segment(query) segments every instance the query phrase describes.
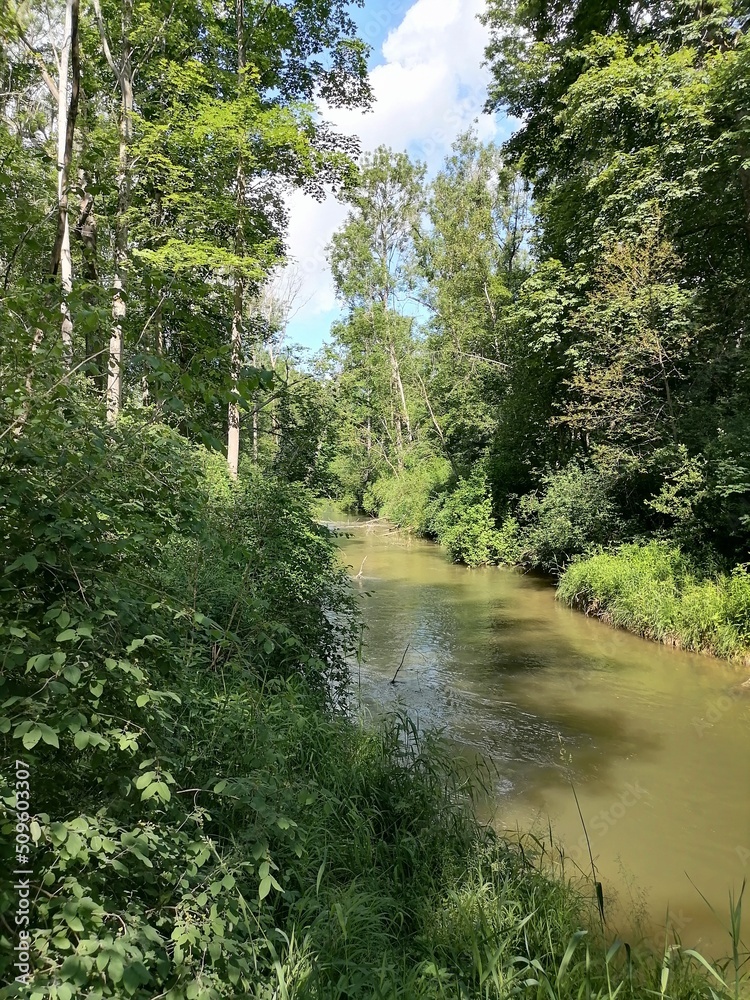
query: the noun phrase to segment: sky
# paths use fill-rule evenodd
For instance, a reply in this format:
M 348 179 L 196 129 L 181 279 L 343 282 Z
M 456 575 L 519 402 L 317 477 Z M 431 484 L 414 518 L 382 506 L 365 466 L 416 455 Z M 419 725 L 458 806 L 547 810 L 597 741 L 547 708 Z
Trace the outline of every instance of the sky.
M 382 144 L 407 152 L 426 163 L 430 174 L 435 175 L 458 135 L 475 123 L 481 138 L 502 141 L 511 133 L 509 123 L 498 116 L 490 117 L 482 113 L 490 73 L 482 65 L 488 33 L 476 18 L 484 8 L 484 0 L 365 0 L 364 9 L 351 9 L 360 30 L 360 37 L 371 46 L 370 69 L 375 102 L 371 112 L 328 109 L 324 116 L 345 133 L 360 136 L 362 151 L 370 151 Z M 332 197 L 321 203 L 298 191 L 289 198 L 290 218 L 289 251 L 298 287 L 288 331 L 288 341 L 314 350 L 321 346 L 341 311 L 326 261 L 326 246 L 348 211 Z

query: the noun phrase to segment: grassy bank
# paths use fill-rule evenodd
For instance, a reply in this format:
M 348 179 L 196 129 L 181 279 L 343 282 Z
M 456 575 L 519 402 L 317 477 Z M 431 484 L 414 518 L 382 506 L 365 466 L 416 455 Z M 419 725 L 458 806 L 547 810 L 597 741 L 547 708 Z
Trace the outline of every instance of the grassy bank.
M 586 613 L 598 616 L 609 624 L 662 643 L 728 658 L 750 659 L 750 578 L 746 567 L 738 567 L 731 575 L 721 574 L 705 577 L 699 574 L 677 547 L 654 542 L 647 545 L 626 545 L 614 552 L 600 554 L 571 564 L 559 580 L 558 599 Z

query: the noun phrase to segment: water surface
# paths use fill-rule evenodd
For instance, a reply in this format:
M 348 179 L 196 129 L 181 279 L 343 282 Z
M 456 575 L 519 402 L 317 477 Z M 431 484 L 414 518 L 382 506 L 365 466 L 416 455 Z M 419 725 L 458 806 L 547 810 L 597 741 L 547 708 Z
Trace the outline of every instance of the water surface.
M 403 706 L 425 727 L 440 728 L 459 754 L 479 755 L 494 767 L 491 819 L 499 828 L 546 831 L 549 823 L 573 863 L 590 872 L 590 861 L 571 784 L 575 787 L 587 827 L 598 875 L 604 883 L 608 907 L 625 933 L 635 913 L 653 935 L 664 925 L 667 911 L 683 942 L 718 957 L 728 952 L 728 897 L 750 873 L 750 697 L 737 691 L 749 671 L 714 659 L 669 649 L 612 629 L 560 605 L 548 581 L 501 568 L 473 570 L 451 564 L 438 546 L 395 532 L 386 524 L 327 512 L 327 519 L 349 535 L 340 539 L 344 562 L 358 575 L 366 627 L 364 661 L 354 674 L 355 694 L 374 712 Z M 396 686 L 390 683 L 408 647 Z M 714 917 L 701 892 L 720 915 Z

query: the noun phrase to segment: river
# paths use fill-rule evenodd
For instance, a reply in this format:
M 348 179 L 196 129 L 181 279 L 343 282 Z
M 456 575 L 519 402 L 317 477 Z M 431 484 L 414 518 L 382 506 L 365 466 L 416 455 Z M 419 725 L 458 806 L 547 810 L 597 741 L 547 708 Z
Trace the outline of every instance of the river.
M 472 570 L 451 564 L 437 545 L 395 531 L 387 525 L 327 511 L 326 522 L 349 535 L 338 542 L 360 592 L 366 629 L 363 663 L 354 669 L 355 697 L 373 713 L 402 706 L 425 728 L 439 728 L 458 754 L 480 757 L 492 765 L 492 792 L 484 816 L 502 830 L 533 830 L 549 839 L 548 826 L 573 865 L 592 870 L 573 787 L 583 813 L 608 912 L 620 932 L 633 935 L 636 923 L 653 941 L 663 938 L 667 912 L 684 945 L 696 947 L 716 958 L 728 953 L 729 892 L 738 892 L 750 871 L 750 697 L 735 693 L 749 671 L 711 658 L 669 649 L 609 628 L 559 604 L 548 581 L 502 568 Z M 745 920 L 745 941 L 750 937 L 750 921 Z M 390 683 L 403 657 L 396 685 Z

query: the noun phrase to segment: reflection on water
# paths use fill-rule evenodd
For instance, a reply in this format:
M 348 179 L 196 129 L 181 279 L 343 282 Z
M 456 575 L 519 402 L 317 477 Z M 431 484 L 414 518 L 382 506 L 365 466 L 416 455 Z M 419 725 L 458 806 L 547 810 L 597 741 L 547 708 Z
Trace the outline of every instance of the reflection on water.
M 385 525 L 328 513 L 332 523 L 349 535 L 340 539 L 344 561 L 358 574 L 366 627 L 364 663 L 355 672 L 355 686 L 363 703 L 376 711 L 405 706 L 423 727 L 440 728 L 459 753 L 478 754 L 493 764 L 496 778 L 492 820 L 503 828 L 547 828 L 548 820 L 567 853 L 584 868 L 591 867 L 570 782 L 575 785 L 591 841 L 597 869 L 611 900 L 617 896 L 621 913 L 631 913 L 645 895 L 651 924 L 663 926 L 667 908 L 683 942 L 717 955 L 725 953 L 729 940 L 697 890 L 725 917 L 731 887 L 737 891 L 750 872 L 750 696 L 737 692 L 748 671 L 713 659 L 674 651 L 610 629 L 559 605 L 548 582 L 502 569 L 471 570 L 452 565 L 435 545 L 390 531 Z M 389 683 L 404 656 L 397 685 Z

